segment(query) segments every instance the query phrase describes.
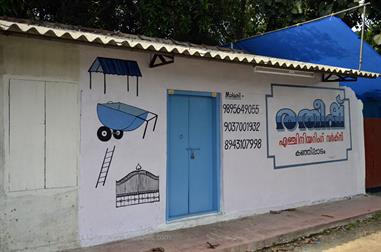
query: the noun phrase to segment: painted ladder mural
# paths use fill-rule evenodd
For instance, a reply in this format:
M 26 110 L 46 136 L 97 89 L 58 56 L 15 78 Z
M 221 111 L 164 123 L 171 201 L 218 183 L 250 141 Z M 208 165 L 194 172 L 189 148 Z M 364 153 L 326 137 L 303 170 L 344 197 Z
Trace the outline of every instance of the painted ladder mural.
M 100 171 L 98 177 L 97 182 L 95 187 L 96 187 L 97 189 L 98 185 L 100 185 L 104 186 L 106 181 L 110 166 L 111 166 L 111 164 L 115 150 L 115 145 L 112 150 L 110 150 L 107 148 L 104 156 Z

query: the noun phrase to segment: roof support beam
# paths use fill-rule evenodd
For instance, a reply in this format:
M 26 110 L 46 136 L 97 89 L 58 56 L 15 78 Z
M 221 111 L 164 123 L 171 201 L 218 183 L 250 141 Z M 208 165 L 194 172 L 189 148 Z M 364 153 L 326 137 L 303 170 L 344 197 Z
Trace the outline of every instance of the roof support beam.
M 156 54 L 151 55 L 150 64 L 149 62 L 149 67 L 152 68 L 160 66 L 169 64 L 174 63 L 174 57 L 173 55 L 169 55 L 154 53 Z
M 324 73 L 323 72 L 322 78 L 322 82 L 353 82 L 357 81 L 357 77 L 341 75 L 342 74 Z

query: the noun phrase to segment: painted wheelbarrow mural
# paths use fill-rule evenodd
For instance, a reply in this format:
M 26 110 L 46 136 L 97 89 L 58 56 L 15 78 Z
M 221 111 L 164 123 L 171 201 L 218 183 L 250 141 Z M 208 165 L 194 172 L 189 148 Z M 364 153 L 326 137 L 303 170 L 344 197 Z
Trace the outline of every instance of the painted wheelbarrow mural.
M 97 130 L 97 135 L 100 140 L 105 142 L 110 140 L 112 136 L 116 139 L 121 139 L 123 136 L 123 132 L 129 131 L 133 131 L 137 129 L 145 123 L 145 126 L 143 136 L 143 140 L 147 130 L 148 123 L 152 120 L 154 120 L 153 130 L 154 132 L 157 123 L 158 115 L 140 108 L 119 102 L 110 102 L 106 103 L 97 103 L 97 113 L 99 121 L 104 125 Z

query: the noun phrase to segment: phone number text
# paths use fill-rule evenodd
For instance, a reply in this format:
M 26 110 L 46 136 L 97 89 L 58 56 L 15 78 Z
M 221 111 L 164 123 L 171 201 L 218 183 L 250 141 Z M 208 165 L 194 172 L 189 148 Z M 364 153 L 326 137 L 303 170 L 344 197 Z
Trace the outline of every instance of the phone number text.
M 262 146 L 262 139 L 229 139 L 224 141 L 224 149 L 227 150 L 237 150 L 256 149 L 260 149 Z
M 251 132 L 256 132 L 260 131 L 260 122 L 239 122 L 235 121 L 233 122 L 224 122 L 224 131 L 227 132 L 237 132 L 235 131 L 244 132 L 248 131 Z
M 223 104 L 223 113 L 228 114 L 259 114 L 260 110 L 260 106 L 257 104 Z

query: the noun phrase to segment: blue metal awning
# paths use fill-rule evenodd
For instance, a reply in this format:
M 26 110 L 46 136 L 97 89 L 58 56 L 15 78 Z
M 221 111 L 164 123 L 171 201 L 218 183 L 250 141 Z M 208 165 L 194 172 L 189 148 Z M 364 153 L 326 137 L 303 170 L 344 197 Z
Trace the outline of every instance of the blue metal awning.
M 110 58 L 98 57 L 97 57 L 92 64 L 88 71 L 89 72 L 94 72 L 108 74 L 116 75 L 133 76 L 141 77 L 142 75 L 138 65 L 136 61 L 127 60 Z
M 127 88 L 127 92 L 129 92 L 129 76 L 136 77 L 136 94 L 138 97 L 138 78 L 142 76 L 140 69 L 137 62 L 129 60 L 117 59 L 113 58 L 97 57 L 94 61 L 90 67 L 88 71 L 90 76 L 90 89 L 92 89 L 92 73 L 104 73 L 104 93 L 106 93 L 106 75 L 112 75 L 127 76 L 127 83 L 126 81 Z

